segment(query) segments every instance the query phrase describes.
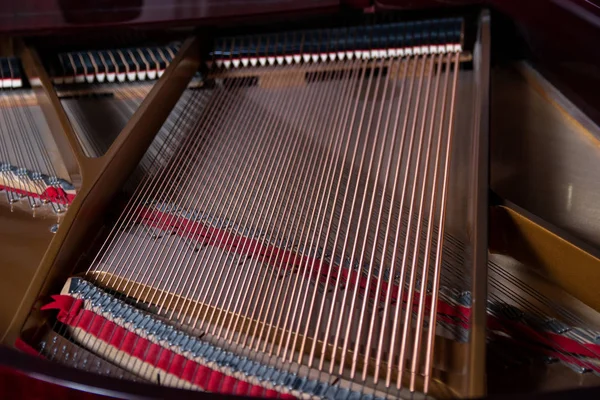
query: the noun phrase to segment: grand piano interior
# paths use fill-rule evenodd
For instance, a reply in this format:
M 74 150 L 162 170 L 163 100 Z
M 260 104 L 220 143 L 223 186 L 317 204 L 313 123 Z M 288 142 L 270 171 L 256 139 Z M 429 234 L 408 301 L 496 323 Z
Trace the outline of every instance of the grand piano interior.
M 593 49 L 600 37 L 600 9 L 593 1 L 533 1 L 521 6 L 501 1 L 310 1 L 83 2 L 65 1 L 1 5 L 0 78 L 0 319 L 0 372 L 18 377 L 14 385 L 57 383 L 65 389 L 120 397 L 201 396 L 203 391 L 242 396 L 297 398 L 466 398 L 594 391 L 600 384 L 600 145 L 599 58 Z

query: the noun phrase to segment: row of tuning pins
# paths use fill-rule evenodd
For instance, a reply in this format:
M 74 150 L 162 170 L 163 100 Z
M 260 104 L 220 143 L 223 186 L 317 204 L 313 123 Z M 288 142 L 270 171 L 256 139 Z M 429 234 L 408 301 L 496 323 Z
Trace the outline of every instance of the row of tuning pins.
M 52 70 L 53 82 L 59 84 L 105 82 L 115 82 L 152 80 L 160 78 L 177 53 L 180 44 L 174 43 L 163 47 L 147 47 L 105 50 L 96 50 L 62 53 L 58 55 L 58 64 L 50 66 Z
M 52 201 L 44 196 L 32 195 L 28 190 L 24 190 L 24 185 L 21 189 L 18 183 L 12 187 L 0 186 L 0 191 L 3 191 L 10 208 L 11 212 L 14 212 L 15 206 L 20 203 L 26 202 L 34 218 L 38 211 L 43 207 L 49 207 L 56 216 L 59 221 L 68 208 L 66 198 L 63 204 L 59 202 Z M 0 173 L 2 173 L 4 180 L 15 182 L 15 177 L 22 180 L 27 179 L 29 185 L 34 185 L 42 194 L 47 187 L 46 182 L 40 177 L 33 176 L 32 180 L 26 170 L 19 169 L 16 174 L 10 174 L 13 176 L 7 176 L 8 172 L 4 168 L 0 168 Z M 53 185 L 55 189 L 61 189 L 57 182 Z M 50 228 L 54 233 L 57 228 Z
M 279 65 L 354 60 L 368 60 L 443 53 L 453 53 L 462 51 L 462 19 L 445 19 L 413 22 L 398 22 L 351 27 L 289 32 L 266 35 L 242 36 L 221 39 L 217 41 L 209 66 L 232 68 L 255 66 Z
M 66 339 L 60 338 L 54 334 L 50 340 L 42 340 L 37 346 L 39 354 L 51 361 L 62 363 L 81 370 L 95 373 L 95 374 L 114 377 L 120 379 L 125 379 L 123 370 L 116 368 L 96 356 L 86 354 L 84 350 L 79 350 L 71 344 L 64 344 Z
M 54 202 L 42 197 L 28 195 L 16 190 L 9 188 L 1 188 L 0 191 L 4 192 L 7 201 L 10 207 L 11 212 L 14 212 L 15 205 L 24 201 L 27 203 L 32 212 L 32 216 L 35 217 L 38 211 L 43 207 L 49 207 L 55 213 L 59 220 L 68 209 L 67 205 L 62 203 Z
M 207 63 L 209 68 L 213 67 L 229 69 L 231 68 L 284 65 L 292 65 L 304 63 L 319 63 L 340 61 L 363 60 L 373 60 L 422 55 L 454 53 L 463 51 L 461 44 L 446 44 L 448 45 L 430 46 L 423 46 L 408 48 L 399 48 L 358 50 L 347 51 L 329 52 L 325 51 L 321 52 L 288 55 L 247 57 L 224 59 L 216 58 Z

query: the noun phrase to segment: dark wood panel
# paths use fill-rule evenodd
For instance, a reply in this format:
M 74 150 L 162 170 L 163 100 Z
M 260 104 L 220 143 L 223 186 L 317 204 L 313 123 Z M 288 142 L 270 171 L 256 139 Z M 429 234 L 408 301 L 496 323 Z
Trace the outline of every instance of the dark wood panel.
M 0 1 L 0 32 L 40 33 L 46 31 L 61 31 L 75 29 L 147 24 L 167 24 L 171 25 L 194 24 L 204 20 L 224 19 L 234 17 L 251 17 L 259 15 L 278 13 L 294 13 L 335 8 L 339 5 L 339 0 L 307 0 L 301 1 L 287 0 L 117 0 L 25 0 L 21 1 Z

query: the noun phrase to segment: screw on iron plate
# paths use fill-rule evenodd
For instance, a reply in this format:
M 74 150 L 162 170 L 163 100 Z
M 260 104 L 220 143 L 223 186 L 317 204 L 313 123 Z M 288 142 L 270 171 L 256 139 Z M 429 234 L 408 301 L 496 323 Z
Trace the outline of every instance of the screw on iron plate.
M 50 228 L 50 232 L 52 233 L 56 233 L 58 231 L 59 225 L 60 224 L 53 224 Z

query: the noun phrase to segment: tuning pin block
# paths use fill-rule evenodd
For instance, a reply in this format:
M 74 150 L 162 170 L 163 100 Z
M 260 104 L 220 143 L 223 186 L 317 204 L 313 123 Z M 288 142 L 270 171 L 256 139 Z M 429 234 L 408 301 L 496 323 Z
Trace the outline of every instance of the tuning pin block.
M 56 65 L 52 65 L 48 68 L 53 74 L 52 79 L 55 84 L 117 82 L 144 80 L 148 79 L 152 80 L 157 79 L 162 75 L 174 57 L 178 47 L 177 43 L 162 47 L 129 48 L 108 50 L 97 50 L 81 52 L 72 52 L 59 54 Z

